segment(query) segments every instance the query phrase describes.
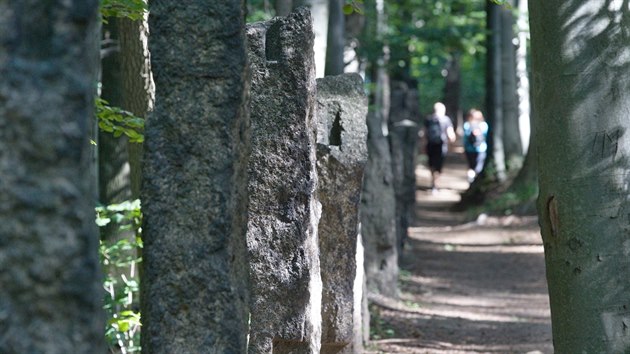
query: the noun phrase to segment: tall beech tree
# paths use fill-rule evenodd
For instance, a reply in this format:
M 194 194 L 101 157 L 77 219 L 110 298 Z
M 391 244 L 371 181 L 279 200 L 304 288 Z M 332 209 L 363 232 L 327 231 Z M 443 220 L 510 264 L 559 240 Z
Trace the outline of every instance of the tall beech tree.
M 504 125 L 503 116 L 503 100 L 504 98 L 502 86 L 503 78 L 503 73 L 501 49 L 501 37 L 502 25 L 501 6 L 491 0 L 487 0 L 486 10 L 487 16 L 487 56 L 486 85 L 487 89 L 486 102 L 486 106 L 487 112 L 486 117 L 491 128 L 489 134 L 488 157 L 486 165 L 493 164 L 496 179 L 500 182 L 506 181 L 505 153 L 503 143 Z
M 118 29 L 120 48 L 121 52 L 120 57 L 121 73 L 122 79 L 120 84 L 122 94 L 121 107 L 139 117 L 146 118 L 153 108 L 154 103 L 155 89 L 151 72 L 150 59 L 148 44 L 149 27 L 147 13 L 142 18 L 135 20 L 124 18 L 118 20 Z M 143 149 L 142 143 L 127 142 L 127 149 L 129 164 L 129 176 L 132 199 L 139 198 L 141 183 L 141 164 Z
M 516 55 L 516 46 L 514 45 L 515 35 L 515 19 L 513 14 L 513 10 L 516 5 L 516 1 L 512 0 L 500 7 L 501 26 L 499 37 L 500 35 L 501 66 L 502 70 L 501 79 L 501 88 L 503 95 L 502 106 L 503 128 L 502 136 L 503 140 L 504 156 L 507 170 L 516 171 L 522 166 L 523 160 L 523 150 L 519 126 L 519 118 L 517 88 Z
M 344 51 L 346 43 L 345 22 L 345 16 L 343 12 L 344 0 L 330 0 L 329 5 L 329 15 L 326 54 L 325 75 L 341 75 L 344 71 Z
M 294 9 L 304 6 L 308 7 L 311 13 L 313 20 L 313 30 L 315 37 L 314 52 L 316 75 L 319 78 L 324 77 L 325 73 L 327 46 L 329 23 L 329 0 L 294 0 L 293 5 Z
M 98 0 L 66 1 L 0 1 L 0 270 L 0 353 L 104 353 L 104 321 L 102 302 L 101 274 L 98 261 L 98 236 L 95 223 L 96 182 L 94 154 L 90 139 L 94 139 L 94 108 L 99 60 Z
M 532 44 L 534 88 L 533 96 L 538 154 L 540 194 L 538 201 L 539 216 L 544 243 L 552 322 L 554 346 L 557 353 L 626 353 L 630 351 L 630 313 L 630 286 L 629 277 L 630 231 L 630 140 L 628 115 L 630 111 L 630 32 L 628 26 L 630 11 L 627 1 L 607 1 L 550 0 L 529 2 Z

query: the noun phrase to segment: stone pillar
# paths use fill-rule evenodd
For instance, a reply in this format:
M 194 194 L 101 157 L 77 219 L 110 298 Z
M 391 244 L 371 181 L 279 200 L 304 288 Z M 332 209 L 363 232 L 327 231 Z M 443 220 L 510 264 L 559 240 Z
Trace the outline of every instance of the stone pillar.
M 365 267 L 368 292 L 392 296 L 398 296 L 398 257 L 396 233 L 396 207 L 390 150 L 387 138 L 383 133 L 383 124 L 384 118 L 379 109 L 368 113 L 367 123 L 368 127 L 368 161 L 365 170 L 360 212 L 362 236 L 365 249 Z
M 94 154 L 95 148 L 89 141 L 95 138 L 94 101 L 99 63 L 99 26 L 98 5 L 97 1 L 72 2 L 58 1 L 0 1 L 0 353 L 9 354 L 29 353 L 68 354 L 105 353 L 102 276 L 98 259 L 98 234 L 95 223 L 96 183 Z
M 251 106 L 252 149 L 249 167 L 249 194 L 247 238 L 250 261 L 250 274 L 252 293 L 249 353 L 319 353 L 321 339 L 321 296 L 322 288 L 318 256 L 317 231 L 321 208 L 315 194 L 317 186 L 316 164 L 315 77 L 314 73 L 312 20 L 309 11 L 302 7 L 287 17 L 277 17 L 267 22 L 253 24 L 247 27 L 250 66 L 252 71 Z
M 389 118 L 390 148 L 392 159 L 392 166 L 396 199 L 396 225 L 397 243 L 400 255 L 408 234 L 408 228 L 413 216 L 415 201 L 416 180 L 415 175 L 415 166 L 417 151 L 420 114 L 419 115 L 417 90 L 409 87 L 405 82 L 395 82 L 392 84 L 390 113 Z
M 357 243 L 359 220 L 359 206 L 364 169 L 367 159 L 367 127 L 366 123 L 367 107 L 367 98 L 364 92 L 362 79 L 357 73 L 337 76 L 330 76 L 317 80 L 317 92 L 318 138 L 317 162 L 319 181 L 319 197 L 322 204 L 322 217 L 319 224 L 320 259 L 323 287 L 322 308 L 322 354 L 344 353 L 360 353 L 361 347 L 356 347 L 355 337 L 362 338 L 360 327 L 358 333 L 354 333 L 354 317 L 358 312 L 360 324 L 361 303 L 363 288 L 362 283 L 355 287 L 356 277 L 363 279 L 363 263 L 357 264 Z M 355 310 L 355 297 L 358 297 L 358 303 Z
M 149 19 L 151 31 L 150 44 L 152 65 L 156 88 L 155 108 L 146 123 L 142 200 L 144 217 L 143 277 L 141 291 L 142 321 L 142 349 L 148 353 L 246 353 L 248 311 L 245 224 L 247 149 L 248 130 L 247 97 L 248 76 L 242 1 L 238 0 L 217 1 L 191 0 L 185 1 L 151 1 Z

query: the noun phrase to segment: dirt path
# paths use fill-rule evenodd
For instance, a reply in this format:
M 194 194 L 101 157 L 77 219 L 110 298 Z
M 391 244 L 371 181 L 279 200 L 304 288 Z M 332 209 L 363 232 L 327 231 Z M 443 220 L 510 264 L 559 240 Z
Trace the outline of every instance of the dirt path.
M 401 263 L 401 299 L 375 298 L 372 307 L 372 341 L 366 353 L 553 353 L 547 291 L 545 282 L 543 250 L 535 217 L 497 217 L 480 218 L 478 222 L 464 223 L 464 215 L 451 212 L 449 208 L 459 200 L 459 193 L 467 188 L 465 164 L 460 153 L 448 157 L 438 195 L 432 195 L 428 189 L 430 173 L 421 165 L 416 172 L 418 181 L 416 222 L 410 230 L 410 236 Z

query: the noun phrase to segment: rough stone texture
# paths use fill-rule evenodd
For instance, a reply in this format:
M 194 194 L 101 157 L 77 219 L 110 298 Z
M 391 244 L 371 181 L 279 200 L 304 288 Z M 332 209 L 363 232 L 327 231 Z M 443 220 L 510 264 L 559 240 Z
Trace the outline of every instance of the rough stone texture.
M 94 150 L 89 140 L 94 138 L 94 100 L 99 59 L 98 20 L 98 1 L 0 1 L 0 354 L 33 353 L 61 354 L 72 353 L 103 353 L 105 349 L 103 336 L 105 323 L 102 307 L 103 294 L 98 256 L 98 235 L 95 223 L 96 184 Z
M 420 113 L 419 112 L 417 90 L 408 87 L 406 83 L 395 81 L 392 85 L 389 121 L 389 136 L 396 201 L 396 228 L 397 242 L 400 254 L 408 234 L 408 228 L 414 212 L 416 182 L 415 177 L 415 163 L 417 152 Z
M 387 138 L 383 133 L 383 116 L 378 112 L 368 112 L 368 161 L 365 170 L 360 212 L 361 230 L 365 252 L 365 267 L 368 292 L 372 292 L 392 296 L 398 296 L 398 256 L 395 225 L 396 221 L 396 206 L 389 144 Z
M 309 11 L 303 8 L 286 17 L 278 17 L 268 22 L 253 24 L 247 27 L 250 63 L 252 70 L 251 102 L 252 150 L 249 167 L 248 245 L 250 260 L 250 277 L 252 285 L 251 319 L 249 353 L 319 353 L 321 337 L 321 281 L 318 256 L 317 231 L 321 208 L 315 194 L 317 185 L 316 164 L 315 80 L 313 58 L 313 41 L 312 22 Z
M 319 180 L 318 194 L 322 205 L 322 215 L 319 225 L 320 262 L 323 287 L 322 306 L 322 344 L 321 353 L 360 353 L 361 347 L 356 347 L 355 337 L 363 338 L 360 330 L 355 334 L 354 317 L 358 311 L 360 321 L 362 290 L 362 282 L 355 289 L 355 281 L 358 275 L 363 280 L 362 271 L 357 272 L 357 267 L 363 268 L 363 263 L 357 264 L 357 243 L 359 220 L 359 206 L 364 169 L 367 159 L 367 127 L 366 123 L 367 107 L 367 98 L 364 92 L 362 79 L 357 73 L 337 76 L 330 76 L 317 80 L 317 105 L 318 126 L 317 165 Z M 355 306 L 355 296 L 359 303 Z
M 155 110 L 147 121 L 142 195 L 144 218 L 143 284 L 141 294 L 143 328 L 142 333 L 143 351 L 150 353 L 246 353 L 248 311 L 245 224 L 245 186 L 248 127 L 246 97 L 248 82 L 242 0 L 218 1 L 188 0 L 183 3 L 179 1 L 151 1 L 150 16 L 152 65 L 156 88 Z

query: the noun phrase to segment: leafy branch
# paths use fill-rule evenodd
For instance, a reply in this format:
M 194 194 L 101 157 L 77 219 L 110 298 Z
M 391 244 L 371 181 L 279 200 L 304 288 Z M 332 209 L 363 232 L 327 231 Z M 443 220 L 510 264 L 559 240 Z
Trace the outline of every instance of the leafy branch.
M 148 10 L 148 6 L 146 0 L 101 0 L 100 10 L 104 22 L 107 23 L 106 18 L 110 17 L 123 18 L 127 18 L 133 20 L 140 20 Z
M 117 225 L 120 231 L 129 231 L 134 233 L 130 237 L 117 240 L 104 240 L 100 242 L 99 253 L 102 267 L 105 271 L 105 278 L 102 286 L 106 292 L 104 299 L 104 308 L 107 314 L 108 318 L 105 334 L 110 352 L 124 354 L 141 351 L 140 342 L 141 318 L 138 310 L 139 290 L 139 284 L 138 265 L 141 261 L 142 240 L 140 236 L 142 217 L 140 200 L 134 200 L 106 206 L 96 206 L 96 222 L 98 226 Z
M 345 15 L 349 15 L 355 13 L 361 14 L 362 15 L 364 14 L 362 6 L 364 1 L 362 0 L 346 0 L 346 3 L 343 7 L 343 12 Z
M 142 143 L 144 139 L 143 131 L 144 127 L 144 119 L 136 116 L 132 113 L 118 107 L 110 106 L 108 102 L 100 97 L 96 97 L 95 101 L 96 109 L 96 113 L 98 121 L 98 125 L 101 130 L 111 133 L 116 137 L 124 135 L 128 136 L 130 142 L 137 143 Z

